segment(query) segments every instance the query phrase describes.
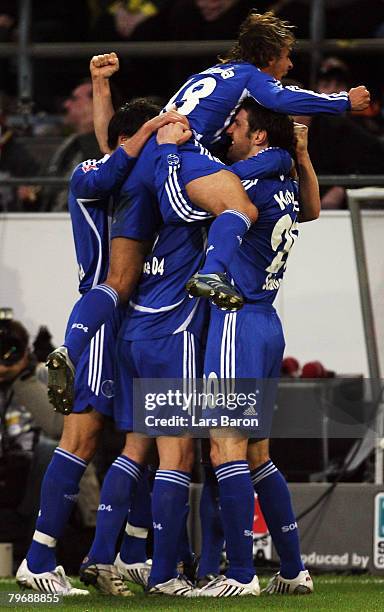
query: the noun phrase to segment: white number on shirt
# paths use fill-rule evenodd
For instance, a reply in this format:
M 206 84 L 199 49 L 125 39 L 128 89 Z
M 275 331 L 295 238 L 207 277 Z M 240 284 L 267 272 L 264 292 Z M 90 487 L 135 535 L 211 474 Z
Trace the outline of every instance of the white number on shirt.
M 148 261 L 144 263 L 144 267 L 143 269 L 144 273 L 150 275 L 150 274 L 155 275 L 157 274 L 162 276 L 164 273 L 164 259 L 163 257 L 160 261 L 156 256 L 154 256 L 151 261 Z
M 272 290 L 276 289 L 280 286 L 281 279 L 275 279 L 274 277 L 280 270 L 285 268 L 290 249 L 291 249 L 297 236 L 297 222 L 292 220 L 291 215 L 287 214 L 279 219 L 275 225 L 271 237 L 271 244 L 273 251 L 277 251 L 276 255 L 269 266 L 265 269 L 268 273 L 263 289 Z M 282 245 L 282 249 L 278 250 L 281 245 Z
M 217 83 L 215 78 L 208 76 L 197 81 L 189 86 L 184 92 L 182 98 L 183 104 L 177 108 L 177 112 L 184 115 L 190 114 L 196 107 L 199 103 L 201 98 L 205 98 L 212 94 L 212 93 L 216 87 Z M 172 107 L 181 90 L 179 90 L 175 96 L 170 100 L 166 107 L 167 112 Z

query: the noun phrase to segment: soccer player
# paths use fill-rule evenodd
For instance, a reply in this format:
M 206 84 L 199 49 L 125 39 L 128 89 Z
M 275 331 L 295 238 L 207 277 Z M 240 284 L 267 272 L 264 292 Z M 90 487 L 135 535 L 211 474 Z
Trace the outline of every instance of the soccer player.
M 207 228 L 212 216 L 202 210 L 193 215 L 179 201 L 170 206 L 167 189 L 172 180 L 165 186 L 165 181 L 178 160 L 177 156 L 168 155 L 168 147 L 165 143 L 161 148 L 161 155 L 156 164 L 156 183 L 159 187 L 160 207 L 145 209 L 137 200 L 126 207 L 131 198 L 128 182 L 121 192 L 121 201 L 112 228 L 112 254 L 115 241 L 120 242 L 131 235 L 131 225 L 145 225 L 147 231 L 158 232 L 152 251 L 145 260 L 142 279 L 130 301 L 130 308 L 120 331 L 117 348 L 117 386 L 115 400 L 125 415 L 124 428 L 131 431 L 134 427 L 133 414 L 133 378 L 173 378 L 190 380 L 201 376 L 203 359 L 201 341 L 206 325 L 206 305 L 188 297 L 184 290 L 185 282 L 198 267 L 203 257 Z M 193 463 L 193 441 L 188 438 L 178 438 L 170 435 L 158 438 L 157 442 L 160 458 L 160 465 L 155 477 L 152 499 L 154 534 L 154 549 L 152 570 L 149 580 L 149 592 L 188 596 L 193 594 L 192 584 L 175 574 L 180 540 L 186 517 L 190 476 Z M 271 151 L 255 163 L 254 173 L 266 174 L 291 169 L 290 155 L 277 156 Z M 83 581 L 90 581 L 100 566 L 100 547 L 97 527 L 95 541 L 80 574 Z M 102 492 L 101 503 L 113 507 L 113 491 Z M 179 123 L 180 131 L 178 142 L 190 136 Z M 103 555 L 115 543 L 109 538 L 108 546 L 104 541 Z M 158 228 L 156 222 L 158 211 L 162 216 L 163 225 Z M 124 452 L 130 457 L 129 443 Z M 123 519 L 116 517 L 117 525 Z
M 57 567 L 55 553 L 56 541 L 62 534 L 78 494 L 79 482 L 96 449 L 98 437 L 103 425 L 104 416 L 113 416 L 118 425 L 122 418 L 118 406 L 113 404 L 114 358 L 116 336 L 123 314 L 122 309 L 117 309 L 114 314 L 97 333 L 79 363 L 74 381 L 75 411 L 65 417 L 62 437 L 44 477 L 41 494 L 41 505 L 31 546 L 17 573 L 16 579 L 21 586 L 48 592 L 57 592 L 67 595 L 89 593 L 71 586 L 61 566 Z M 93 286 L 98 286 L 102 292 L 104 287 L 98 284 L 105 278 L 109 260 L 109 219 L 113 206 L 113 199 L 135 163 L 138 153 L 149 136 L 166 121 L 166 117 L 157 116 L 159 108 L 143 99 L 124 106 L 115 114 L 108 127 L 109 143 L 113 153 L 99 161 L 89 160 L 79 165 L 73 173 L 70 184 L 69 203 L 79 270 L 79 290 L 83 297 Z M 129 261 L 131 284 L 140 276 L 145 251 L 144 241 L 147 235 L 144 227 L 131 228 L 135 251 Z M 114 576 L 114 587 L 121 594 L 131 594 L 122 582 L 115 567 Z M 132 469 L 132 491 L 144 470 L 134 465 Z M 75 324 L 76 313 L 82 300 L 82 296 L 72 311 L 67 328 Z M 120 470 L 125 469 L 125 458 L 123 454 L 115 463 Z M 128 253 L 130 243 L 126 241 Z M 66 404 L 64 399 L 63 407 L 65 412 Z
M 211 229 L 211 248 L 201 272 L 188 285 L 189 291 L 195 295 L 209 297 L 221 307 L 240 308 L 244 300 L 223 275 L 242 237 L 258 216 L 243 187 L 240 180 L 228 166 L 224 168 L 205 147 L 212 149 L 221 139 L 242 99 L 249 95 L 265 106 L 276 111 L 294 114 L 339 113 L 349 110 L 363 110 L 369 103 L 369 93 L 363 85 L 337 94 L 326 95 L 291 87 L 283 88 L 279 80 L 293 67 L 289 55 L 294 43 L 292 27 L 269 12 L 262 15 L 252 11 L 241 27 L 238 43 L 221 63 L 191 77 L 171 99 L 166 108 L 176 105 L 179 112 L 187 117 L 195 138 L 186 144 L 183 151 L 183 164 L 180 175 L 190 200 L 203 210 L 218 217 Z M 116 278 L 110 280 L 112 293 L 101 305 L 98 297 L 96 309 L 93 300 L 94 288 L 88 295 L 79 312 L 80 319 L 89 331 L 85 333 L 77 328 L 72 329 L 66 340 L 69 356 L 75 365 L 89 340 L 116 306 L 120 270 L 116 268 Z M 156 139 L 152 137 L 144 148 L 130 178 L 131 202 L 136 200 L 154 206 L 156 192 L 154 164 L 158 154 Z M 65 356 L 58 356 L 59 367 L 68 373 L 70 366 Z M 63 389 L 70 384 L 64 380 Z
M 300 209 L 297 200 L 297 186 L 291 179 L 278 175 L 273 179 L 244 181 L 244 185 L 258 209 L 259 219 L 245 237 L 231 265 L 231 279 L 240 286 L 248 302 L 240 312 L 226 313 L 212 305 L 204 369 L 206 378 L 228 379 L 243 378 L 261 381 L 278 377 L 284 348 L 284 341 L 280 323 L 272 304 L 282 279 L 289 251 L 297 235 L 297 221 L 308 221 L 317 218 L 320 208 L 318 184 L 306 150 L 306 136 L 299 132 L 297 151 L 299 171 L 302 179 L 300 193 L 303 203 Z M 222 432 L 211 431 L 211 457 L 219 484 L 221 512 L 230 567 L 226 577 L 219 576 L 200 591 L 200 595 L 217 597 L 242 595 L 259 593 L 258 581 L 254 574 L 252 554 L 253 488 L 247 461 L 247 434 L 222 437 Z M 250 444 L 249 456 L 253 482 L 260 497 L 260 502 L 281 559 L 281 571 L 271 582 L 267 589 L 267 593 L 310 593 L 313 589 L 311 578 L 301 563 L 297 527 L 286 482 L 268 457 L 267 441 Z M 270 145 L 288 148 L 292 145 L 293 127 L 289 118 L 268 111 L 251 100 L 246 99 L 228 132 L 232 139 L 229 155 L 234 161 L 246 158 L 232 167 L 242 178 L 246 176 L 254 160 L 266 154 Z M 160 133 L 168 131 L 171 136 L 179 127 L 163 127 Z M 294 529 L 287 531 L 282 528 L 287 525 L 295 525 Z M 263 408 L 266 412 L 271 405 L 270 399 Z M 181 166 L 184 161 L 179 151 Z

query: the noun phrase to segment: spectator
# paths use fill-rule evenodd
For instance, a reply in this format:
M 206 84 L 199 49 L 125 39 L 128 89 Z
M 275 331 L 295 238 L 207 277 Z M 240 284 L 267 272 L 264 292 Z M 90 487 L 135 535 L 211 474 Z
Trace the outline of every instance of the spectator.
M 24 448 L 24 433 L 26 442 L 26 451 L 32 451 L 40 431 L 48 437 L 56 440 L 60 438 L 63 420 L 62 415 L 54 412 L 48 400 L 46 387 L 38 381 L 35 375 L 36 362 L 29 348 L 29 335 L 22 324 L 12 319 L 0 319 L 0 389 L 2 410 L 1 423 L 3 438 L 2 443 L 11 448 Z
M 47 171 L 48 176 L 69 177 L 77 164 L 86 159 L 98 159 L 101 155 L 93 129 L 93 115 L 92 84 L 90 80 L 85 80 L 74 88 L 70 95 L 63 104 L 65 112 L 63 119 L 64 124 L 73 131 L 57 150 L 52 159 Z M 54 188 L 44 189 L 42 209 L 46 210 L 59 211 L 67 210 L 67 189 L 58 190 Z
M 166 31 L 168 40 L 228 40 L 237 38 L 240 25 L 247 15 L 251 8 L 255 8 L 255 2 L 248 0 L 178 0 L 169 11 Z M 191 75 L 204 69 L 215 61 L 215 55 L 206 56 L 170 58 L 168 72 L 171 78 L 168 87 L 171 92 L 177 85 Z M 258 12 L 263 12 L 269 3 L 264 0 L 257 3 Z
M 40 171 L 39 165 L 26 148 L 15 139 L 15 135 L 12 129 L 7 126 L 5 116 L 0 116 L 0 178 L 17 177 L 25 177 L 38 175 Z M 38 209 L 39 203 L 39 187 L 33 186 L 21 186 L 16 189 L 8 186 L 0 185 L 0 212 L 7 212 L 34 211 Z
M 101 0 L 93 5 L 93 23 L 90 29 L 90 40 L 127 40 L 148 20 L 150 20 L 156 16 L 170 4 L 170 0 Z
M 63 415 L 53 411 L 48 399 L 46 386 L 36 376 L 36 361 L 29 348 L 29 334 L 20 322 L 7 318 L 1 318 L 7 312 L 0 310 L 0 542 L 1 541 L 13 541 L 16 565 L 24 557 L 38 509 L 41 480 L 62 431 Z M 99 487 L 94 466 L 91 463 L 85 473 L 80 489 L 78 504 L 81 520 L 81 528 L 94 528 L 96 513 L 98 505 Z M 48 346 L 49 340 L 46 329 L 38 342 L 39 355 Z M 88 529 L 84 543 L 83 535 L 77 535 L 85 553 L 93 536 Z M 80 560 L 76 551 L 69 551 L 63 546 L 62 555 L 72 556 L 79 564 Z M 73 530 L 69 529 L 69 538 Z
M 322 61 L 320 68 L 315 89 L 320 93 L 330 94 L 348 90 L 352 85 L 352 81 L 349 67 L 342 59 L 335 57 L 329 57 Z M 376 95 L 371 98 L 370 106 L 363 111 L 355 112 L 351 113 L 351 118 L 363 128 L 376 135 L 382 134 L 383 129 L 382 122 L 381 104 Z
M 295 117 L 298 122 L 309 126 L 308 150 L 317 175 L 380 174 L 384 173 L 384 145 L 378 137 L 368 132 L 349 117 L 328 115 L 319 115 L 315 116 Z M 330 188 L 321 188 L 321 201 L 323 209 L 337 209 L 346 207 L 346 198 L 345 187 L 335 186 Z
M 329 94 L 334 93 L 338 93 L 342 91 L 348 91 L 351 86 L 351 80 L 349 68 L 345 62 L 336 57 L 327 57 L 321 64 L 317 78 L 316 89 L 319 93 L 324 93 Z

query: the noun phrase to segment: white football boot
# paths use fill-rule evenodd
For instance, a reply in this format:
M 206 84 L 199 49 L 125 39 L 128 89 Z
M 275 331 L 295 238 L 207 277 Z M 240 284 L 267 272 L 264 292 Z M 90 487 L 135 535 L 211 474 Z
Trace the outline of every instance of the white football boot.
M 157 584 L 150 588 L 145 592 L 149 595 L 153 595 L 160 594 L 164 595 L 185 597 L 189 598 L 197 596 L 197 591 L 189 580 L 183 576 L 181 574 L 175 578 L 173 578 L 166 582 Z
M 118 552 L 114 564 L 117 568 L 121 576 L 126 580 L 140 585 L 146 587 L 148 583 L 148 578 L 151 570 L 152 564 L 152 560 L 148 559 L 146 562 L 142 562 L 130 564 L 125 563 L 121 558 Z
M 293 579 L 286 579 L 280 576 L 280 573 L 277 573 L 272 577 L 267 586 L 262 592 L 269 595 L 277 594 L 288 595 L 307 595 L 313 593 L 314 589 L 313 582 L 308 570 L 303 570 Z
M 198 590 L 197 596 L 202 597 L 231 597 L 252 595 L 255 596 L 260 596 L 260 591 L 259 582 L 257 576 L 254 576 L 251 582 L 245 584 L 239 582 L 234 579 L 221 575 L 215 578 L 204 587 Z
M 24 559 L 18 569 L 16 575 L 16 581 L 19 586 L 24 589 L 31 589 L 46 593 L 56 593 L 65 596 L 89 595 L 89 591 L 84 589 L 80 589 L 73 587 L 68 579 L 62 566 L 57 566 L 54 571 L 50 572 L 37 573 L 33 573 L 29 570 L 26 559 Z

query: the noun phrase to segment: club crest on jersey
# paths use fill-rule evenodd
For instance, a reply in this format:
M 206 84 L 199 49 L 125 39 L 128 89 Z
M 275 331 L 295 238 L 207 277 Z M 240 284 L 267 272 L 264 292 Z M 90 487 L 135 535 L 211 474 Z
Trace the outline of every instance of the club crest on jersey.
M 82 171 L 85 173 L 91 170 L 98 170 L 97 163 L 96 165 L 96 160 L 87 160 L 82 163 Z
M 170 153 L 170 154 L 167 155 L 167 159 L 168 165 L 173 166 L 178 166 L 180 163 L 180 159 L 178 155 Z

